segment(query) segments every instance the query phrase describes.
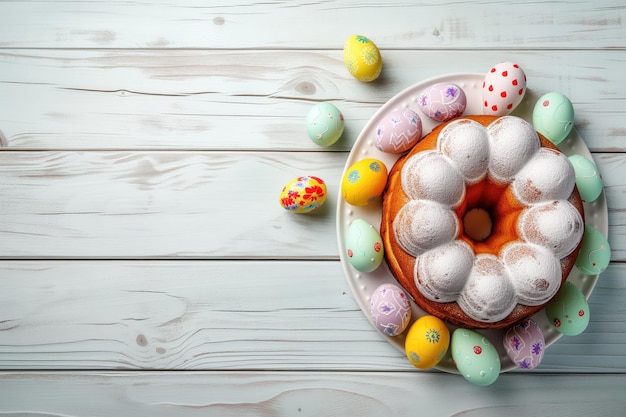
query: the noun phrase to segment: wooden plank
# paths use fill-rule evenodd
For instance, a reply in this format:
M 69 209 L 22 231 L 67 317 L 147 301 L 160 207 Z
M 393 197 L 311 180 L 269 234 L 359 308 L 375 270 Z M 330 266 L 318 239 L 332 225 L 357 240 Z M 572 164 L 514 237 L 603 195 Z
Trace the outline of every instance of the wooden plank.
M 225 371 L 264 370 L 385 371 L 414 371 L 403 354 L 380 336 L 357 305 L 339 262 L 299 261 L 243 262 L 239 261 L 1 261 L 0 266 L 0 304 L 3 308 L 0 323 L 0 370 L 70 369 L 219 370 Z M 626 295 L 626 264 L 613 263 L 601 277 L 589 300 L 592 321 L 584 333 L 575 337 L 563 337 L 547 349 L 539 372 L 626 372 L 626 310 L 622 301 Z
M 626 67 L 626 54 L 620 50 L 598 51 L 457 51 L 453 52 L 408 50 L 384 52 L 385 68 L 381 79 L 371 84 L 360 83 L 349 75 L 343 64 L 341 51 L 207 51 L 67 50 L 0 50 L 0 126 L 13 149 L 170 149 L 213 150 L 320 150 L 305 134 L 306 114 L 316 102 L 331 101 L 344 113 L 346 128 L 343 138 L 329 151 L 348 151 L 366 123 L 381 106 L 396 94 L 419 81 L 450 73 L 485 72 L 491 64 L 506 60 L 517 61 L 525 68 L 531 90 L 526 102 L 530 109 L 539 95 L 558 90 L 569 96 L 576 109 L 576 128 L 594 152 L 616 152 L 625 150 L 626 132 L 622 124 L 626 98 L 622 69 Z
M 532 7 L 521 1 L 456 2 L 451 0 L 435 2 L 401 0 L 392 3 L 353 0 L 331 5 L 322 1 L 254 2 L 234 5 L 230 0 L 213 1 L 209 4 L 200 0 L 134 2 L 101 0 L 84 2 L 42 1 L 33 2 L 7 1 L 0 3 L 0 47 L 88 48 L 341 48 L 345 39 L 354 33 L 369 35 L 381 48 L 460 49 L 505 49 L 622 48 L 626 46 L 623 22 L 626 18 L 624 6 L 612 0 L 598 0 L 591 2 L 534 3 Z M 381 18 L 380 7 L 388 8 Z
M 227 259 L 238 258 L 337 259 L 336 228 L 336 210 L 342 171 L 345 164 L 345 154 L 336 152 L 95 152 L 6 152 L 0 152 L 0 193 L 2 197 L 0 233 L 0 258 L 182 258 Z M 624 154 L 595 154 L 599 169 L 604 178 L 609 208 L 609 241 L 612 246 L 614 261 L 626 261 L 626 214 L 623 210 L 626 184 L 623 174 Z M 278 202 L 279 193 L 286 182 L 300 175 L 316 175 L 328 182 L 328 197 L 325 207 L 309 215 L 295 215 L 282 209 Z
M 418 409 L 420 414 L 441 416 L 498 417 L 509 415 L 530 415 L 539 417 L 614 416 L 622 415 L 625 402 L 622 394 L 626 388 L 626 378 L 620 375 L 588 375 L 579 377 L 548 375 L 537 377 L 518 375 L 506 375 L 488 387 L 475 387 L 456 376 L 414 372 L 398 373 L 290 372 L 272 373 L 254 372 L 220 373 L 205 372 L 59 373 L 0 373 L 0 416 L 26 415 L 36 417 L 91 415 L 101 417 L 126 415 L 175 416 L 314 416 L 318 417 L 344 415 L 373 416 L 414 416 Z

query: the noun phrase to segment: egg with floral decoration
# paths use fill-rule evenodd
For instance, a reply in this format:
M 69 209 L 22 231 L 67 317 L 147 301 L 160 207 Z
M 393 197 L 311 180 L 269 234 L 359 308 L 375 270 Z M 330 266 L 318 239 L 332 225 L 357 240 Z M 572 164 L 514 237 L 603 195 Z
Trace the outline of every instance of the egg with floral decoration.
M 310 213 L 320 208 L 325 203 L 327 194 L 327 186 L 321 178 L 314 176 L 300 176 L 288 182 L 283 188 L 280 194 L 279 201 L 280 205 L 288 211 L 295 213 Z
M 453 83 L 442 82 L 431 85 L 423 90 L 418 99 L 418 105 L 420 109 L 425 115 L 434 120 L 441 122 L 447 121 L 455 117 L 462 115 L 465 110 L 467 102 L 466 95 L 461 87 Z
M 386 167 L 382 161 L 374 158 L 365 158 L 351 165 L 345 172 L 342 179 L 341 186 L 342 195 L 346 202 L 355 206 L 365 206 L 379 199 L 386 185 L 388 172 Z
M 372 82 L 378 78 L 382 70 L 382 58 L 379 50 L 373 41 L 366 37 L 361 35 L 353 35 L 348 38 L 344 45 L 343 55 L 344 59 L 344 63 L 350 74 L 360 81 L 365 82 Z
M 527 319 L 515 325 L 507 330 L 503 337 L 503 344 L 508 355 L 516 366 L 520 368 L 529 370 L 537 367 L 540 363 L 543 357 L 545 349 L 545 339 L 541 330 L 537 324 L 532 319 Z
M 445 323 L 440 319 L 431 315 L 425 315 L 416 320 L 409 329 L 405 341 L 405 351 L 407 358 L 412 365 L 420 369 L 428 369 L 438 364 L 443 358 L 447 352 L 450 342 L 450 333 Z
M 408 297 L 402 289 L 391 283 L 384 283 L 377 287 L 372 294 L 370 298 L 370 316 L 376 328 L 383 334 L 387 336 L 396 336 L 402 333 L 408 326 L 411 316 L 411 309 Z

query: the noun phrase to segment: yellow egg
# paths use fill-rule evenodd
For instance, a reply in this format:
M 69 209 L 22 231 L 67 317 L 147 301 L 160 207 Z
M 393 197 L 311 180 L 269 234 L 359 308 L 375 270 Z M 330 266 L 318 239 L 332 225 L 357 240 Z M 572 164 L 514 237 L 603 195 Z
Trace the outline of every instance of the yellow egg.
M 422 369 L 430 368 L 438 364 L 447 352 L 450 341 L 450 333 L 447 327 L 443 321 L 436 317 L 427 315 L 422 317 L 415 321 L 408 331 L 405 342 L 405 349 L 406 355 L 413 366 Z
M 327 190 L 325 183 L 322 179 L 314 176 L 302 176 L 296 178 L 285 185 L 280 193 L 279 202 L 282 207 L 289 211 L 296 213 L 309 213 L 316 210 L 322 206 L 326 200 Z
M 379 49 L 371 40 L 364 36 L 358 35 L 354 35 L 349 37 L 344 46 L 344 63 L 350 74 L 360 81 L 367 82 L 374 81 L 380 75 L 382 68 L 382 58 Z
M 383 162 L 373 158 L 368 158 L 359 161 L 348 168 L 345 172 L 341 184 L 342 194 L 346 202 L 355 206 L 364 206 L 376 200 L 382 193 L 386 185 L 387 177 L 387 169 Z

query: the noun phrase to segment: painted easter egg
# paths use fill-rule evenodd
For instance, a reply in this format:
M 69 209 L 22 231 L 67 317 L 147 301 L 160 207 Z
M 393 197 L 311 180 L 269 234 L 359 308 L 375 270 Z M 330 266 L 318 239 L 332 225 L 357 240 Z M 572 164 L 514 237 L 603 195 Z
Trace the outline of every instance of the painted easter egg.
M 350 225 L 346 234 L 345 244 L 347 259 L 352 266 L 359 271 L 364 272 L 372 272 L 378 268 L 382 262 L 384 254 L 384 249 L 382 239 L 379 233 L 373 226 L 363 219 L 355 219 Z
M 549 321 L 556 330 L 564 335 L 573 336 L 581 334 L 588 326 L 590 317 L 588 304 L 579 288 L 570 281 L 566 281 L 562 286 L 556 296 L 546 305 L 545 310 L 546 315 Z
M 540 97 L 534 107 L 532 117 L 533 125 L 536 130 L 556 145 L 560 143 L 568 136 L 572 129 L 574 124 L 574 108 L 569 98 L 562 94 L 557 92 L 550 92 Z
M 344 120 L 343 116 L 338 108 L 332 104 L 327 102 L 323 102 L 315 105 L 309 112 L 307 116 L 306 125 L 307 134 L 313 142 L 320 146 L 326 147 L 332 145 L 338 141 L 344 130 Z
M 603 188 L 603 184 L 601 176 L 595 164 L 588 159 L 578 154 L 575 154 L 568 157 L 574 168 L 577 187 L 582 199 L 586 202 L 591 202 L 597 199 L 600 195 Z
M 605 236 L 597 229 L 590 225 L 586 224 L 579 253 L 575 262 L 576 267 L 583 273 L 589 275 L 594 275 L 602 273 L 606 269 L 610 262 L 611 253 L 611 249 Z
M 453 332 L 451 340 L 451 352 L 454 363 L 460 373 L 465 379 L 473 384 L 480 386 L 486 386 L 491 384 L 497 380 L 501 369 L 501 364 L 499 355 L 496 349 L 485 336 L 473 330 L 458 328 Z
M 428 369 L 438 364 L 447 353 L 450 341 L 450 333 L 447 327 L 443 321 L 436 317 L 428 315 L 421 317 L 415 321 L 408 331 L 405 342 L 405 352 L 408 359 L 413 366 L 422 369 Z
M 323 180 L 314 176 L 301 176 L 290 181 L 284 186 L 280 194 L 279 201 L 280 205 L 287 210 L 294 213 L 309 213 L 321 207 L 326 200 L 327 190 L 326 186 Z
M 378 199 L 382 193 L 386 185 L 387 179 L 387 169 L 382 161 L 372 158 L 366 158 L 355 163 L 347 169 L 342 179 L 341 188 L 343 197 L 347 203 L 356 206 L 364 206 Z
M 372 294 L 370 300 L 370 316 L 376 327 L 383 334 L 389 336 L 396 336 L 404 332 L 409 323 L 411 316 L 411 310 L 409 300 L 406 294 L 402 289 L 395 285 L 390 283 L 385 283 L 376 288 Z
M 344 63 L 350 74 L 360 81 L 369 82 L 376 80 L 379 76 L 382 70 L 382 58 L 379 50 L 373 41 L 362 35 L 353 35 L 347 39 L 343 51 Z
M 539 365 L 543 357 L 545 349 L 545 339 L 538 325 L 533 321 L 529 319 L 521 322 L 508 329 L 503 337 L 503 344 L 508 355 L 517 367 L 523 369 L 534 369 Z
M 465 110 L 467 102 L 466 96 L 462 88 L 455 84 L 442 82 L 443 83 L 437 83 L 428 87 L 423 90 L 418 99 L 418 106 L 423 113 L 432 119 L 442 122 L 447 121 L 455 117 L 462 115 Z
M 526 90 L 526 77 L 523 70 L 517 64 L 509 62 L 503 62 L 492 67 L 486 75 L 482 86 L 483 114 L 497 116 L 503 116 L 511 113 L 517 107 L 524 97 Z
M 412 148 L 421 139 L 422 129 L 422 122 L 418 114 L 409 109 L 403 109 L 399 110 L 393 110 L 383 115 L 374 132 L 374 144 L 380 151 L 388 153 L 402 153 Z

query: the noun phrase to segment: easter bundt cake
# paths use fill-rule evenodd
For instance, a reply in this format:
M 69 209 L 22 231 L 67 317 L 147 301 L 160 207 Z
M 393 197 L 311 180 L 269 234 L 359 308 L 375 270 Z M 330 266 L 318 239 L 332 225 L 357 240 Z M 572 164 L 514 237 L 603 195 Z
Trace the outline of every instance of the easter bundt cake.
M 423 310 L 454 325 L 473 329 L 506 328 L 536 313 L 556 294 L 574 266 L 584 231 L 583 204 L 576 186 L 574 170 L 567 157 L 523 119 L 513 116 L 464 116 L 439 125 L 396 162 L 390 172 L 384 193 L 380 232 L 385 246 L 385 258 L 395 278 Z

